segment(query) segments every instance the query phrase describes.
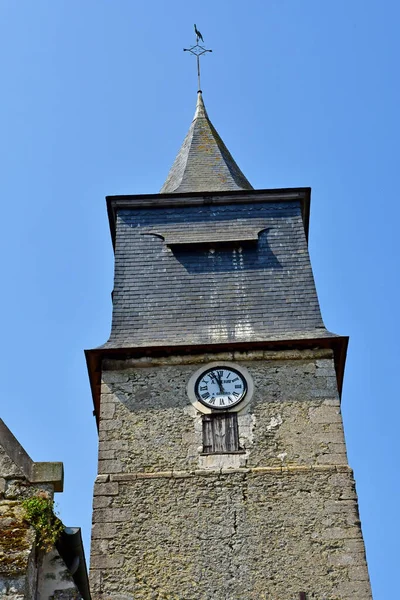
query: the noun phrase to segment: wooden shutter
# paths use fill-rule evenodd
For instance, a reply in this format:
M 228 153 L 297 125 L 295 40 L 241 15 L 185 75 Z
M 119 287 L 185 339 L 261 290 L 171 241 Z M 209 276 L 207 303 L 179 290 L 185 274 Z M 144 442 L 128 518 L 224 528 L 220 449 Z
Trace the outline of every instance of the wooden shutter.
M 203 453 L 224 453 L 235 452 L 239 450 L 239 441 L 238 428 L 237 413 L 234 412 L 230 413 L 216 413 L 207 415 L 203 415 Z

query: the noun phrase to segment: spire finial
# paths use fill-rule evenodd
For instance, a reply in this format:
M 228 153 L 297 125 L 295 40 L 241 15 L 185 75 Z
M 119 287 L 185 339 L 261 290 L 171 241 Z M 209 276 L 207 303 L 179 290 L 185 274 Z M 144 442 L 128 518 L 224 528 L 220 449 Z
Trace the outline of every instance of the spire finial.
M 196 56 L 197 65 L 198 85 L 198 92 L 202 92 L 201 88 L 200 73 L 200 56 L 208 52 L 212 52 L 212 50 L 208 49 L 198 43 L 201 41 L 204 45 L 204 40 L 202 35 L 197 28 L 196 24 L 194 24 L 194 28 L 196 37 L 196 44 L 188 48 L 184 48 L 184 50 L 189 52 Z

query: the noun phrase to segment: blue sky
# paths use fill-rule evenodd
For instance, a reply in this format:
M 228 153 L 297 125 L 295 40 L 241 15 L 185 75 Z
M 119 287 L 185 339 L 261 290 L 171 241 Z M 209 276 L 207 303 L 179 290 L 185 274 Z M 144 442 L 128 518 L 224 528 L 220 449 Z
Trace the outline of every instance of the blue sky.
M 1 415 L 34 460 L 63 460 L 65 468 L 65 492 L 57 497 L 64 523 L 83 527 L 88 552 L 93 481 L 96 473 L 97 436 L 83 351 L 106 342 L 110 328 L 113 257 L 104 201 L 104 195 L 158 192 L 194 115 L 197 88 L 194 58 L 181 50 L 194 42 L 193 23 L 197 24 L 213 53 L 203 58 L 202 86 L 208 114 L 244 173 L 256 188 L 312 186 L 310 250 L 324 321 L 332 332 L 351 336 L 342 404 L 350 466 L 354 467 L 374 599 L 396 598 L 399 525 L 398 428 L 399 419 L 398 226 L 400 215 L 397 187 L 400 94 L 398 73 L 400 5 L 393 0 L 339 0 L 330 3 L 317 0 L 187 1 L 79 0 L 0 0 L 0 56 L 2 77 L 0 162 L 3 229 L 0 241 L 3 290 L 0 299 L 3 341 L 1 349 L 2 387 Z

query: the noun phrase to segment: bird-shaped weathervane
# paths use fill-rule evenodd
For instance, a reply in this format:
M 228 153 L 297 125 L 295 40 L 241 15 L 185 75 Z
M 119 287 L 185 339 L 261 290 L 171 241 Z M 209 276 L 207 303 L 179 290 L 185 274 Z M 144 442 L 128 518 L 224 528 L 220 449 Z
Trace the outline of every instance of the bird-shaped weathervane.
M 197 28 L 196 24 L 194 24 L 194 28 L 196 37 L 196 44 L 183 50 L 189 52 L 196 56 L 197 65 L 198 83 L 198 91 L 201 92 L 200 77 L 200 56 L 208 52 L 212 52 L 212 50 L 207 49 L 203 46 L 199 44 L 199 41 L 204 42 L 203 36 Z
M 204 44 L 204 40 L 202 35 L 198 29 L 197 28 L 196 24 L 194 24 L 194 28 L 196 36 L 196 43 L 197 41 L 197 44 L 200 39 Z

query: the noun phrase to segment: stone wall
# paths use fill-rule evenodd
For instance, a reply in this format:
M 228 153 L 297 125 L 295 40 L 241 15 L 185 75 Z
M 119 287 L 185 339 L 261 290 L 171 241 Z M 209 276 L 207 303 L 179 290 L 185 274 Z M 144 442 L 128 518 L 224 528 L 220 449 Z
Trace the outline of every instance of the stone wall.
M 19 502 L 9 499 L 1 499 L 0 504 L 0 597 L 12 600 L 21 600 L 25 598 L 34 597 L 34 590 L 36 590 L 36 579 L 37 573 L 35 555 L 35 533 L 23 520 L 24 512 Z
M 0 444 L 0 598 L 6 598 L 10 600 L 20 600 L 36 597 L 37 591 L 38 561 L 35 545 L 35 530 L 27 524 L 24 518 L 25 512 L 21 504 L 23 500 L 35 494 L 42 493 L 53 495 L 53 489 L 51 485 L 38 484 L 34 485 L 27 481 L 21 470 L 11 459 Z
M 54 490 L 61 491 L 63 483 L 63 463 L 37 463 L 32 460 L 0 418 L 0 597 L 9 600 L 82 600 L 71 573 L 55 546 L 47 553 L 37 547 L 35 529 L 27 523 L 23 501 L 33 496 L 40 496 L 53 500 Z
M 301 591 L 318 600 L 366 600 L 371 597 L 352 475 L 347 463 L 337 388 L 332 356 L 328 351 L 302 351 L 213 356 L 108 362 L 104 364 L 100 424 L 99 474 L 95 486 L 91 566 L 92 588 L 95 598 L 119 599 L 244 600 L 248 599 L 295 600 Z M 215 360 L 236 362 L 246 367 L 254 379 L 255 391 L 252 401 L 238 416 L 240 441 L 244 454 L 202 457 L 201 417 L 190 403 L 186 393 L 187 381 L 198 366 Z
M 42 587 L 38 584 L 40 574 L 44 577 L 42 566 L 45 558 L 44 553 L 37 550 L 35 542 L 35 530 L 25 521 L 25 511 L 22 505 L 23 500 L 38 494 L 53 498 L 53 490 L 51 485 L 32 485 L 22 477 L 4 479 L 3 491 L 0 495 L 0 598 L 6 598 L 10 600 L 25 600 L 38 597 Z M 50 597 L 42 594 L 43 600 Z M 53 590 L 55 581 L 53 581 Z

